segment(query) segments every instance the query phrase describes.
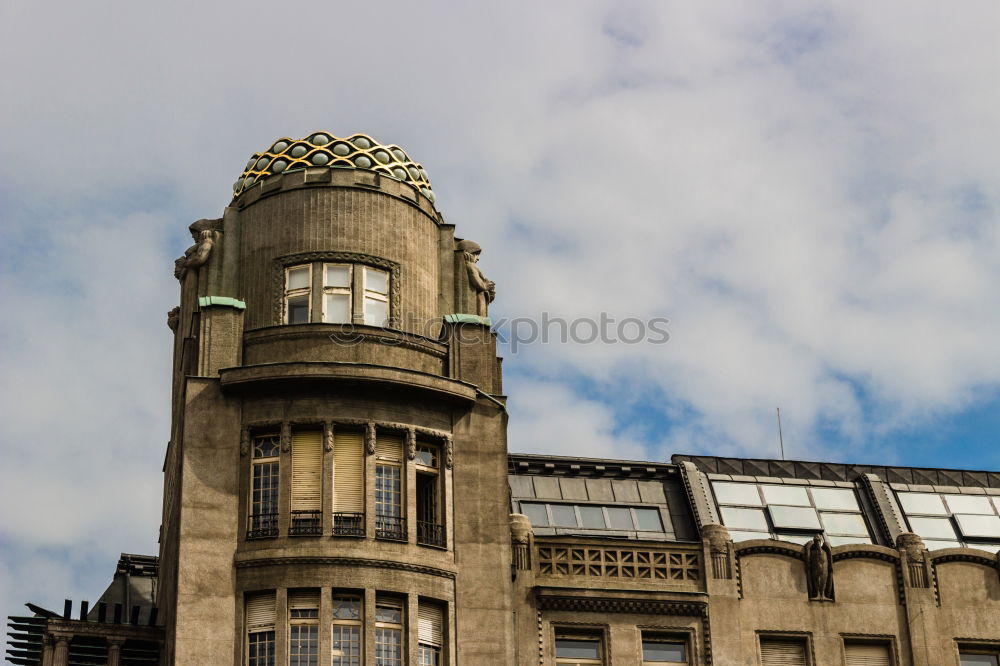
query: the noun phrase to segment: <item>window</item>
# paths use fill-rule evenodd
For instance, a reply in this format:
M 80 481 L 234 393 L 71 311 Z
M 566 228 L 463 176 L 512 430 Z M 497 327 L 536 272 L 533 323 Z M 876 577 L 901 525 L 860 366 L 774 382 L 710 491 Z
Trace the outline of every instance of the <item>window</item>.
M 860 642 L 845 642 L 845 660 L 846 666 L 892 666 L 889 646 L 884 643 Z
M 388 326 L 391 320 L 390 295 L 391 276 L 389 271 L 362 264 L 318 262 L 291 266 L 284 269 L 283 323 L 288 324 L 317 323 L 321 322 L 346 324 L 361 323 L 372 326 Z
M 386 326 L 389 315 L 389 305 L 388 296 L 389 274 L 385 271 L 374 269 L 366 266 L 363 268 L 364 274 L 364 324 L 374 326 Z
M 415 457 L 416 471 L 417 544 L 445 548 L 445 538 L 443 525 L 440 516 L 441 492 L 438 465 L 439 456 L 436 448 L 428 444 L 418 443 Z
M 378 666 L 401 666 L 403 662 L 403 642 L 402 638 L 403 622 L 403 607 L 401 601 L 381 599 L 376 601 L 375 628 L 375 661 Z
M 762 666 L 808 666 L 806 655 L 806 643 L 803 639 L 770 637 L 760 636 L 759 641 Z
M 661 664 L 688 664 L 687 655 L 687 641 L 683 639 L 653 634 L 648 634 L 644 632 L 642 638 L 642 644 L 643 666 L 653 666 Z
M 271 592 L 248 596 L 246 600 L 245 619 L 247 630 L 247 660 L 248 666 L 276 666 L 275 649 L 275 594 Z
M 420 602 L 418 609 L 418 666 L 441 666 L 441 652 L 443 641 L 443 609 L 437 605 Z
M 276 434 L 268 434 L 254 437 L 252 467 L 250 512 L 247 539 L 271 537 L 277 536 L 278 532 L 279 463 L 280 443 L 280 436 Z
M 1000 656 L 997 651 L 986 651 L 972 650 L 966 651 L 964 648 L 960 653 L 960 666 L 997 666 L 1000 661 Z
M 718 503 L 723 524 L 728 528 L 734 541 L 753 539 L 778 539 L 803 544 L 809 541 L 815 533 L 824 532 L 832 546 L 850 543 L 872 543 L 871 537 L 854 490 L 849 488 L 747 483 L 714 481 L 712 485 Z
M 320 535 L 322 531 L 321 507 L 322 501 L 322 469 L 323 457 L 322 432 L 318 430 L 294 430 L 291 439 L 292 476 L 291 483 L 291 521 L 289 531 L 289 535 Z
M 599 636 L 585 635 L 557 635 L 555 641 L 556 664 L 568 666 L 581 666 L 593 664 L 604 664 L 602 640 Z
M 402 437 L 380 433 L 376 440 L 375 512 L 376 528 L 376 538 L 391 540 L 405 541 L 407 537 L 405 519 L 402 515 L 402 484 L 401 473 L 402 451 Z
M 651 532 L 660 533 L 664 531 L 659 509 L 654 507 L 641 507 L 536 503 L 521 501 L 520 506 L 521 512 L 529 517 L 534 527 L 544 527 L 567 528 L 582 532 L 589 530 L 643 532 Z
M 289 666 L 317 666 L 319 657 L 319 630 L 318 621 L 319 609 L 319 590 L 296 590 L 288 592 L 289 632 L 288 646 L 289 654 Z
M 356 595 L 343 595 L 335 592 L 333 597 L 332 644 L 332 666 L 361 666 L 363 662 L 362 657 L 362 604 L 361 597 Z
M 912 531 L 920 535 L 929 549 L 968 546 L 996 552 L 1000 547 L 1000 502 L 996 496 L 927 493 L 923 492 L 897 492 L 897 496 Z
M 346 536 L 361 537 L 365 536 L 365 469 L 363 433 L 359 431 L 342 431 L 338 427 L 335 431 L 334 444 L 333 492 L 333 535 L 338 536 Z
M 342 264 L 324 264 L 324 290 L 323 313 L 322 321 L 329 323 L 352 323 L 353 299 L 352 300 L 353 266 Z

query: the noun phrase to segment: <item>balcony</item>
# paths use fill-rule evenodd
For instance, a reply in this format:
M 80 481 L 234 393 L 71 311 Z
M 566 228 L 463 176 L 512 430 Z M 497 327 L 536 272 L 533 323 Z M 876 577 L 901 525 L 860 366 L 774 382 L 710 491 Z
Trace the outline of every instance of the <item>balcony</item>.
M 322 534 L 322 524 L 321 511 L 315 510 L 305 511 L 300 510 L 291 512 L 291 520 L 289 530 L 289 536 L 318 536 Z
M 278 513 L 267 513 L 265 514 L 253 514 L 249 516 L 247 532 L 247 539 L 273 538 L 278 535 Z
M 417 521 L 417 543 L 420 545 L 442 548 L 446 548 L 444 526 L 439 524 L 423 521 Z
M 361 512 L 333 512 L 333 527 L 332 532 L 333 536 L 365 537 L 365 513 Z
M 401 517 L 376 515 L 376 538 L 382 540 L 401 541 L 405 542 L 407 539 L 406 519 Z

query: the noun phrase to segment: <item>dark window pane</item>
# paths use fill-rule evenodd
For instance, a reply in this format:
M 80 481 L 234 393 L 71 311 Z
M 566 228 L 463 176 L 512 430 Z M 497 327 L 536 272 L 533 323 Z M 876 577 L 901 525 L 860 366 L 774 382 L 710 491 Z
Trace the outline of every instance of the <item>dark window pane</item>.
M 574 506 L 570 505 L 552 504 L 550 509 L 554 526 L 573 527 L 577 527 L 577 520 Z
M 669 642 L 644 640 L 642 645 L 643 649 L 643 660 L 655 662 L 685 662 L 685 644 L 678 642 Z
M 595 639 L 594 640 L 574 639 L 556 639 L 556 657 L 580 658 L 595 659 L 600 659 L 600 641 Z
M 289 324 L 308 323 L 309 297 L 308 295 L 287 298 L 287 316 Z
M 647 531 L 663 531 L 662 524 L 660 518 L 659 511 L 655 509 L 637 508 L 634 511 L 638 530 Z
M 524 515 L 528 516 L 533 526 L 538 527 L 547 527 L 549 523 L 545 504 L 525 503 L 521 502 L 521 511 Z
M 998 659 L 996 655 L 982 654 L 978 654 L 960 653 L 960 666 L 998 666 Z
M 633 528 L 631 513 L 628 508 L 620 507 L 608 507 L 607 512 L 610 529 L 627 530 L 632 530 Z
M 597 529 L 604 529 L 606 526 L 602 507 L 596 506 L 578 506 L 582 522 L 582 526 L 586 528 Z

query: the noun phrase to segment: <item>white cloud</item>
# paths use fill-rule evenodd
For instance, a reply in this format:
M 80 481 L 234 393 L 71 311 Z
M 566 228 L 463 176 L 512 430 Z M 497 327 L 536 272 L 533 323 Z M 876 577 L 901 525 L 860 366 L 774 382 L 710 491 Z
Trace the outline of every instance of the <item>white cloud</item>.
M 403 145 L 427 166 L 447 220 L 485 246 L 482 267 L 499 285 L 496 316 L 667 316 L 672 337 L 668 345 L 545 345 L 506 360 L 532 373 L 511 373 L 511 449 L 664 459 L 677 450 L 774 455 L 774 407 L 781 404 L 790 456 L 906 458 L 899 450 L 872 451 L 869 439 L 964 410 L 1000 385 L 998 282 L 1000 278 L 999 172 L 1000 66 L 993 33 L 1000 11 L 992 2 L 859 4 L 782 2 L 747 4 L 552 2 L 460 6 L 436 2 L 394 6 L 334 8 L 327 3 L 212 5 L 184 2 L 153 7 L 108 1 L 83 4 L 6 3 L 0 10 L 0 56 L 11 63 L 0 125 L 5 318 L 0 324 L 4 363 L 3 449 L 19 463 L 5 468 L 2 498 L 23 508 L 0 517 L 0 556 L 10 563 L 30 550 L 79 543 L 89 533 L 114 534 L 122 549 L 154 549 L 160 467 L 167 430 L 169 333 L 162 320 L 176 299 L 170 260 L 187 243 L 186 224 L 219 215 L 247 155 L 281 135 L 300 136 L 321 127 L 343 134 L 360 130 Z M 657 437 L 627 421 L 637 404 L 672 426 Z M 13 609 L 24 594 L 5 589 L 0 604 Z M 65 595 L 98 594 L 72 580 Z

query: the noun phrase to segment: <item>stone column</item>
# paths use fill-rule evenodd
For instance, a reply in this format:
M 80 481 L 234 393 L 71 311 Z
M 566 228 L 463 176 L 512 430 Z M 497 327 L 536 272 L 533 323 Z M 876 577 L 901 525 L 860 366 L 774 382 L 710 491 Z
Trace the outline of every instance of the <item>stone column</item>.
M 55 646 L 53 652 L 53 666 L 68 666 L 68 652 L 70 640 L 69 637 L 64 637 L 60 636 L 55 638 Z
M 120 666 L 121 660 L 121 648 L 125 640 L 121 638 L 108 638 L 108 655 L 107 666 Z

